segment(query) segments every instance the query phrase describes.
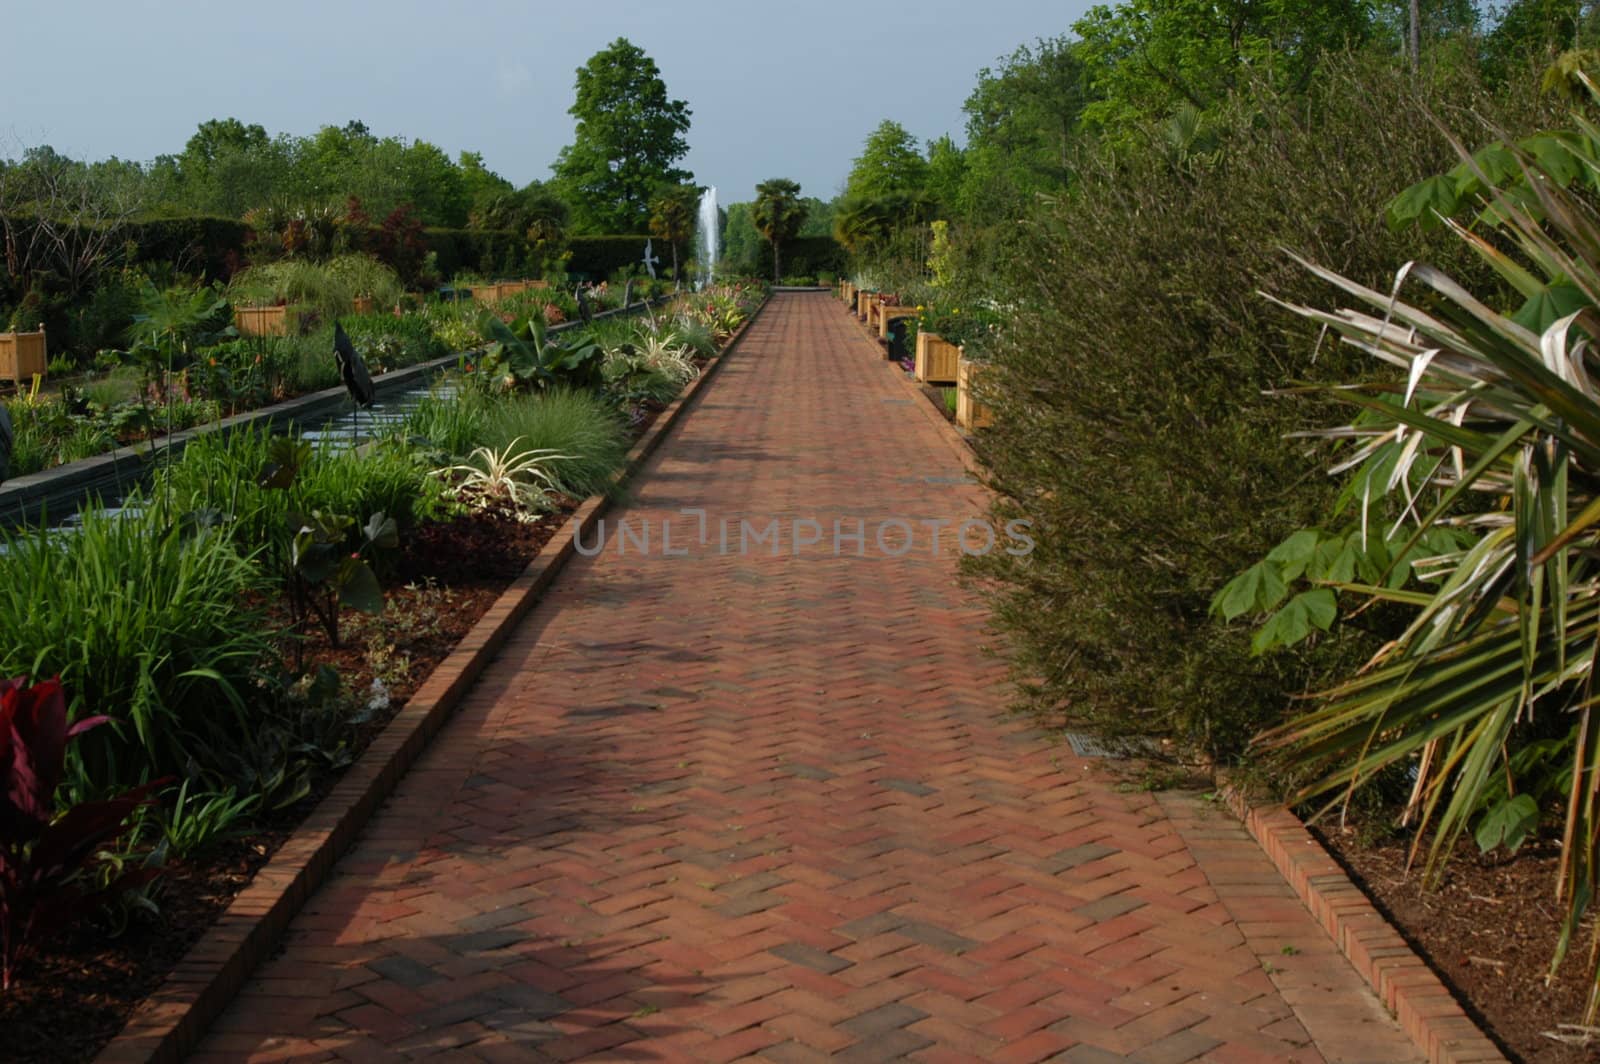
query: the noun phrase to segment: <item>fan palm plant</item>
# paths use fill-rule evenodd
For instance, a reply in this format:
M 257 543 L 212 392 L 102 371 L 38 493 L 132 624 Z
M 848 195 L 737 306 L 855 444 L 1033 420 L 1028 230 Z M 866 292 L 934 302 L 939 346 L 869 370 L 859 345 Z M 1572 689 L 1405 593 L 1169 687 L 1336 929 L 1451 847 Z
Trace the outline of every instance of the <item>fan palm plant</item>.
M 1313 778 L 1299 798 L 1339 797 L 1391 767 L 1404 766 L 1416 776 L 1407 815 L 1431 843 L 1426 869 L 1434 877 L 1464 830 L 1475 823 L 1480 845 L 1515 844 L 1536 826 L 1542 807 L 1516 778 L 1533 739 L 1562 750 L 1570 765 L 1547 776 L 1566 780 L 1557 893 L 1566 910 L 1553 968 L 1561 962 L 1600 885 L 1600 737 L 1595 664 L 1600 652 L 1600 350 L 1600 220 L 1591 193 L 1600 182 L 1600 130 L 1580 119 L 1575 135 L 1494 147 L 1494 174 L 1470 156 L 1451 180 L 1485 202 L 1474 228 L 1440 217 L 1525 300 L 1514 316 L 1497 310 L 1440 272 L 1419 263 L 1402 268 L 1391 292 L 1377 291 L 1307 263 L 1360 309 L 1290 307 L 1398 372 L 1387 382 L 1336 388 L 1334 394 L 1364 409 L 1359 420 L 1322 433 L 1347 443 L 1340 468 L 1354 469 L 1363 494 L 1361 535 L 1377 520 L 1376 496 L 1387 494 L 1395 527 L 1371 530 L 1375 540 L 1405 543 L 1392 557 L 1414 557 L 1421 590 L 1388 579 L 1327 581 L 1366 603 L 1396 603 L 1412 612 L 1402 634 L 1384 645 L 1362 673 L 1325 693 L 1317 707 L 1259 738 L 1262 746 L 1282 753 Z M 1592 1021 L 1600 1000 L 1599 979 L 1586 1017 Z

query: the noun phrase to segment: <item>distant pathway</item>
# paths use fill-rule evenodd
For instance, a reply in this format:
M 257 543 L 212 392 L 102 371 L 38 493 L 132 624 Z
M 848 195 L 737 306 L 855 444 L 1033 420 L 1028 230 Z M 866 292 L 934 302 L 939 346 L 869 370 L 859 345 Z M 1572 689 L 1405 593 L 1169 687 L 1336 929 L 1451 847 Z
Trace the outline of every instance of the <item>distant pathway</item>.
M 1105 769 L 1006 716 L 1002 665 L 983 655 L 985 610 L 954 581 L 953 527 L 941 528 L 940 555 L 923 520 L 971 518 L 984 502 L 950 446 L 836 301 L 820 294 L 778 294 L 612 517 L 628 519 L 633 538 L 568 566 L 357 845 L 292 926 L 285 952 L 264 966 L 194 1059 L 392 1060 L 438 1052 L 459 1060 L 805 1060 L 1038 1061 L 1409 1061 L 1415 1052 L 1237 824 L 1193 799 L 1123 791 Z M 778 518 L 780 557 L 765 540 L 740 549 L 740 518 L 756 533 Z M 848 538 L 834 555 L 835 520 L 846 537 L 865 522 L 864 557 Z M 681 507 L 707 511 L 707 544 Z

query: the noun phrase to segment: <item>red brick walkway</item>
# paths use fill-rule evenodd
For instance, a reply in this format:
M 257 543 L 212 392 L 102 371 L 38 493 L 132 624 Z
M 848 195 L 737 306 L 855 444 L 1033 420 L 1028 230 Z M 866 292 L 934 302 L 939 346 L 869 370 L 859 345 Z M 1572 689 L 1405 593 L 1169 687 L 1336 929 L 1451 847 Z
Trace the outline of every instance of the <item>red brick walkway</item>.
M 800 1060 L 1161 1061 L 1409 1060 L 1416 1054 L 1235 822 L 1193 799 L 1125 791 L 1105 769 L 1004 715 L 1003 667 L 983 654 L 983 609 L 954 582 L 951 527 L 934 555 L 927 520 L 964 520 L 982 507 L 957 455 L 836 301 L 822 295 L 778 295 L 619 508 L 633 535 L 569 566 L 339 869 L 293 924 L 287 945 L 213 1029 L 198 1059 L 389 1060 L 437 1052 L 468 1060 Z M 741 517 L 757 532 L 780 519 L 779 557 L 766 540 L 739 553 Z M 834 556 L 834 521 L 847 536 L 865 522 L 864 557 L 847 538 Z M 707 543 L 698 541 L 698 519 L 680 508 L 707 510 Z

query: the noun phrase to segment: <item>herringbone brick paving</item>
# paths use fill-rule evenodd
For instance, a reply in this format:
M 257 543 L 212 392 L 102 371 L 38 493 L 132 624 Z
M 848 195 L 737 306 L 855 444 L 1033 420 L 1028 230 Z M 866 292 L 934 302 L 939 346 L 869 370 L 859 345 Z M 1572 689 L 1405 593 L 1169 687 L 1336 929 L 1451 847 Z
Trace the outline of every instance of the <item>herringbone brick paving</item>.
M 1409 1061 L 1416 1053 L 1237 823 L 1191 798 L 1126 792 L 1104 768 L 1006 715 L 1002 665 L 983 654 L 985 611 L 954 579 L 955 532 L 984 502 L 955 453 L 835 300 L 779 293 L 608 522 L 609 543 L 595 556 L 574 559 L 331 878 L 293 923 L 286 944 L 209 1033 L 197 1060 L 389 1060 L 434 1054 L 481 1060 L 888 1061 Z M 754 534 L 779 519 L 778 540 L 740 543 L 740 518 Z

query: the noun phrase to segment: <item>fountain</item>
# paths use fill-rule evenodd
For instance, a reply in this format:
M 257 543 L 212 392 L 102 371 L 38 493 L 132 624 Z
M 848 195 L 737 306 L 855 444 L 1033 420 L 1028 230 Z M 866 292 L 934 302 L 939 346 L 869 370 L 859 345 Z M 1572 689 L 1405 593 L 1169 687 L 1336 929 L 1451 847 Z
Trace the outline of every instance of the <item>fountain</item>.
M 705 191 L 700 200 L 696 241 L 700 260 L 700 274 L 699 289 L 703 290 L 714 282 L 720 241 L 720 222 L 715 186 L 709 186 Z

